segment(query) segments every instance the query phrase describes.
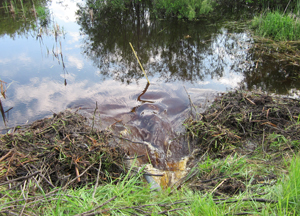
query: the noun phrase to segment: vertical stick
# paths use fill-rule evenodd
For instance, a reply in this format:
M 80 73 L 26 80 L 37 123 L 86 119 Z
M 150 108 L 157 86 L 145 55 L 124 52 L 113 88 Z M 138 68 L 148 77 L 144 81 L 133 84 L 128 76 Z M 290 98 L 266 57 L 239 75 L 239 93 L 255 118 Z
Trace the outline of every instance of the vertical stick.
M 149 81 L 145 71 L 144 70 L 142 66 L 136 53 L 131 43 L 129 42 L 130 45 L 135 55 L 135 57 L 136 57 L 141 68 L 149 84 L 150 84 L 150 81 Z

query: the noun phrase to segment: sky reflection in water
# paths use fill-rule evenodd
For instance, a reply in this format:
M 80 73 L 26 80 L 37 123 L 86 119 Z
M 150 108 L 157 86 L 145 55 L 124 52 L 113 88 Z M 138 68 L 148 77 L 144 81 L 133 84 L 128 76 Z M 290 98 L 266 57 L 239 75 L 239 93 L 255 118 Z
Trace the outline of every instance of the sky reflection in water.
M 74 107 L 79 104 L 93 107 L 96 101 L 103 107 L 108 104 L 118 104 L 122 106 L 121 110 L 115 110 L 117 114 L 123 112 L 128 112 L 143 103 L 136 98 L 144 89 L 146 81 L 127 42 L 132 42 L 138 54 L 152 84 L 156 86 L 154 91 L 161 92 L 176 92 L 179 94 L 167 97 L 182 97 L 183 104 L 188 104 L 188 99 L 183 87 L 184 85 L 193 98 L 197 100 L 197 90 L 203 95 L 203 89 L 209 93 L 213 91 L 224 91 L 228 89 L 237 87 L 244 78 L 243 71 L 249 70 L 254 64 L 247 51 L 251 46 L 252 40 L 248 32 L 231 33 L 219 23 L 212 26 L 204 21 L 193 23 L 178 21 L 150 21 L 149 14 L 142 10 L 146 14 L 128 15 L 127 19 L 138 19 L 132 25 L 116 24 L 116 19 L 109 20 L 100 18 L 93 23 L 89 19 L 84 1 L 53 1 L 48 3 L 52 16 L 53 21 L 47 30 L 43 28 L 42 38 L 36 38 L 40 26 L 33 30 L 9 36 L 5 34 L 0 36 L 0 79 L 8 83 L 7 98 L 2 101 L 5 110 L 14 107 L 9 113 L 8 126 L 30 122 L 63 110 L 68 107 Z M 53 31 L 53 26 L 58 26 L 65 34 L 60 34 L 56 42 Z M 63 68 L 61 57 L 56 58 L 53 53 L 60 54 L 60 42 L 62 47 L 61 51 L 66 69 Z M 77 3 L 82 5 L 77 20 L 75 14 L 78 9 Z M 112 35 L 105 35 L 106 31 L 116 33 Z M 97 31 L 94 30 L 102 26 L 103 28 Z M 132 29 L 119 29 L 123 27 Z M 1 123 L 2 129 L 5 124 Z

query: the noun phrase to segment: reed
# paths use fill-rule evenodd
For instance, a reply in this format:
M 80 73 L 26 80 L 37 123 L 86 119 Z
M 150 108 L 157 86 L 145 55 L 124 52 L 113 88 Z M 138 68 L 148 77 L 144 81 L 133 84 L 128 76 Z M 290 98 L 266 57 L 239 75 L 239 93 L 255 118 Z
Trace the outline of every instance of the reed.
M 20 0 L 21 5 L 23 13 L 24 18 L 26 19 L 26 11 L 23 4 L 23 0 Z
M 5 12 L 8 13 L 9 11 L 9 7 L 7 1 L 8 0 L 6 0 L 2 3 L 4 10 L 5 8 Z
M 13 6 L 13 1 L 10 1 L 10 12 L 13 14 L 17 14 L 17 9 L 16 11 L 14 4 Z
M 252 27 L 255 29 L 257 34 L 265 37 L 269 37 L 275 40 L 279 41 L 296 40 L 300 39 L 300 24 L 297 18 L 292 14 L 283 15 L 283 14 L 278 11 L 274 11 L 276 12 L 267 12 L 265 15 L 255 16 L 252 22 Z
M 135 55 L 136 59 L 137 59 L 140 66 L 149 84 L 150 84 L 150 82 L 146 74 L 146 72 L 145 72 L 139 59 L 131 43 L 129 42 L 130 45 Z

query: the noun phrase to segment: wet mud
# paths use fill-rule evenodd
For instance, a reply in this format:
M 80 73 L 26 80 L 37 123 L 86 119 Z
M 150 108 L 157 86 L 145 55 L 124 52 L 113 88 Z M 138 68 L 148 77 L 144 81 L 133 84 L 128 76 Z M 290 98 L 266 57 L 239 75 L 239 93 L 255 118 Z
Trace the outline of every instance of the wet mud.
M 170 186 L 181 178 L 185 176 L 188 170 L 188 164 L 190 156 L 193 151 L 192 147 L 184 134 L 186 127 L 182 125 L 183 121 L 191 115 L 191 110 L 195 112 L 190 103 L 189 94 L 183 86 L 174 94 L 172 89 L 167 89 L 160 86 L 152 86 L 148 84 L 141 93 L 129 96 L 134 102 L 128 102 L 124 105 L 115 105 L 108 100 L 104 103 L 91 104 L 93 107 L 73 107 L 74 111 L 88 118 L 90 122 L 89 125 L 100 130 L 105 130 L 111 132 L 118 144 L 129 158 L 133 158 L 137 156 L 137 164 L 140 168 L 146 165 L 145 171 L 150 175 L 153 175 L 153 179 L 164 187 Z M 194 99 L 200 110 L 209 104 L 207 101 L 212 99 L 215 95 L 213 91 L 206 90 L 198 93 Z M 127 167 L 131 167 L 131 162 L 129 159 Z M 119 100 L 123 100 L 114 97 L 112 101 Z M 136 107 L 131 105 L 136 103 Z

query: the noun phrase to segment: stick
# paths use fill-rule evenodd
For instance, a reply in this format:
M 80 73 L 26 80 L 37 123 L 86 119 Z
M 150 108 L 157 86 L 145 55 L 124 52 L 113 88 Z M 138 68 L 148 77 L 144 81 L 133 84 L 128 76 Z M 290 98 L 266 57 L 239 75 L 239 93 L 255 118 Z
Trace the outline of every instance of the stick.
M 223 202 L 215 202 L 215 204 L 226 203 L 235 203 L 241 201 L 252 201 L 256 202 L 269 203 L 278 203 L 278 201 L 274 200 L 269 200 L 261 198 L 244 198 L 246 199 L 238 200 L 230 200 Z
M 11 153 L 14 149 L 11 149 L 7 154 L 0 158 L 0 162 L 7 158 Z
M 150 84 L 150 82 L 142 66 L 136 53 L 131 43 L 129 42 L 130 45 L 135 55 L 135 57 L 136 57 L 141 68 L 149 84 Z
M 195 109 L 195 113 L 197 113 L 197 111 L 191 99 L 189 94 L 188 93 L 188 92 L 185 86 L 183 86 L 186 92 L 190 102 L 191 110 L 191 114 L 193 117 L 193 109 L 191 108 L 194 108 Z
M 98 187 L 98 185 L 100 174 L 101 166 L 102 162 L 100 157 L 100 159 L 99 166 L 97 175 L 97 179 L 95 185 L 94 191 L 92 197 L 94 199 L 97 187 Z
M 211 193 L 212 195 L 224 182 L 228 179 L 225 179 L 215 188 L 214 189 Z
M 164 214 L 175 211 L 181 210 L 186 208 L 188 207 L 183 207 L 181 208 L 177 208 L 169 210 L 165 210 L 157 213 L 158 214 Z
M 19 180 L 27 179 L 35 175 L 39 174 L 39 171 L 37 171 L 27 176 L 22 177 L 18 178 L 8 181 L 5 182 L 0 184 L 0 186 L 8 184 Z
M 95 116 L 97 109 L 97 102 L 96 100 L 96 105 L 93 116 L 92 125 L 92 132 L 94 127 Z
M 69 185 L 75 181 L 87 172 L 94 164 L 95 163 L 92 164 L 78 176 L 73 179 L 66 184 L 62 189 L 66 189 L 68 185 Z M 60 190 L 59 188 L 57 191 Z M 56 193 L 56 190 L 55 191 Z
M 208 123 L 211 124 L 223 111 L 230 105 L 230 101 L 227 106 L 224 108 L 223 109 L 221 112 L 219 112 L 215 118 Z
M 76 175 L 78 178 L 77 177 L 77 182 L 80 182 L 81 180 L 79 176 L 80 175 L 79 172 L 76 161 L 75 164 L 75 169 Z
M 291 1 L 292 0 L 290 0 L 287 5 L 283 13 L 284 15 L 286 11 Z

